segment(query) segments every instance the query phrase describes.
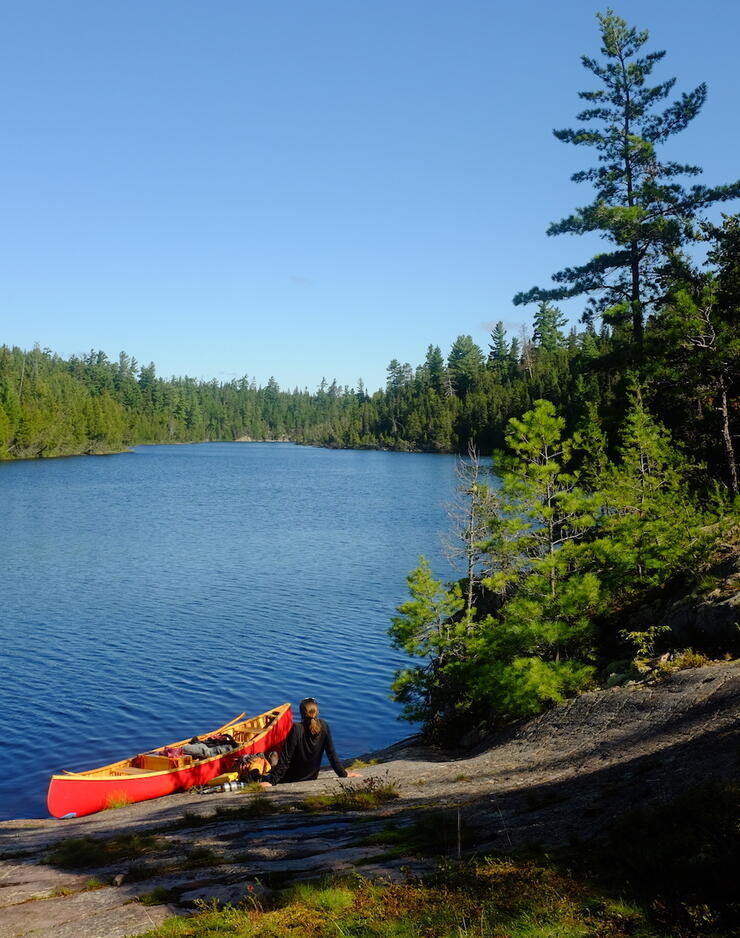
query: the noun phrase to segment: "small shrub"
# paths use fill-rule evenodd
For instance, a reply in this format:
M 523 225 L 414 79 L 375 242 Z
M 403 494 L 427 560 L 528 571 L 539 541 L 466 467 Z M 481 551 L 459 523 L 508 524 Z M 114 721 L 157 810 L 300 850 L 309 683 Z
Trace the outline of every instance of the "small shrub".
M 693 587 L 692 594 L 696 596 L 703 596 L 713 592 L 721 587 L 722 581 L 720 577 L 704 572 L 697 579 Z
M 360 759 L 355 759 L 349 767 L 349 770 L 352 771 L 370 767 L 377 765 L 379 760 L 377 759 L 371 759 L 367 761 Z
M 311 811 L 324 810 L 347 811 L 362 811 L 371 810 L 400 796 L 395 783 L 387 774 L 383 777 L 379 776 L 371 776 L 356 782 L 339 782 L 339 790 L 330 790 L 323 794 L 308 797 L 300 804 L 304 809 Z
M 636 680 L 640 678 L 640 673 L 632 659 L 620 659 L 609 663 L 602 673 L 603 684 L 607 689 L 612 687 L 619 686 L 631 680 Z
M 708 664 L 710 659 L 704 655 L 689 648 L 671 655 L 668 661 L 659 663 L 659 668 L 669 673 L 676 671 L 698 668 Z
M 670 626 L 664 625 L 655 625 L 643 630 L 635 631 L 624 630 L 619 632 L 619 636 L 624 640 L 634 646 L 638 657 L 643 658 L 653 657 L 656 653 L 656 648 L 662 636 L 670 632 Z

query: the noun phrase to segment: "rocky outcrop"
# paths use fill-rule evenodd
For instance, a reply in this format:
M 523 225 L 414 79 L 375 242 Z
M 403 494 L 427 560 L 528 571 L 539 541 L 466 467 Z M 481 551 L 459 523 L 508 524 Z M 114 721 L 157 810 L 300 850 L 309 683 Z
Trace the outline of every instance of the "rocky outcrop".
M 602 835 L 614 818 L 637 802 L 665 801 L 701 781 L 737 778 L 740 765 L 740 661 L 730 661 L 673 673 L 660 684 L 643 683 L 588 693 L 503 734 L 472 754 L 447 754 L 425 748 L 414 738 L 365 757 L 379 762 L 361 770 L 363 775 L 395 782 L 401 797 L 369 814 L 307 813 L 298 807 L 304 798 L 351 783 L 324 773 L 316 782 L 279 786 L 266 795 L 276 813 L 249 817 L 245 809 L 256 796 L 238 793 L 204 795 L 182 794 L 70 821 L 12 821 L 0 823 L 0 938 L 121 938 L 142 933 L 172 914 L 188 914 L 197 899 L 216 898 L 223 902 L 258 901 L 260 891 L 294 879 L 345 871 L 395 876 L 403 866 L 420 872 L 435 862 L 413 853 L 403 857 L 368 841 L 390 823 L 402 828 L 431 813 L 439 854 L 470 850 L 500 854 L 524 845 L 546 848 Z M 134 834 L 155 836 L 157 844 L 148 855 L 74 872 L 41 862 L 61 839 L 87 837 L 105 840 Z M 241 816 L 227 813 L 228 808 L 241 809 Z
M 718 658 L 728 654 L 734 657 L 740 656 L 740 542 L 734 538 L 719 548 L 717 558 L 704 572 L 699 584 L 692 592 L 672 596 L 663 594 L 656 600 L 641 607 L 630 617 L 629 630 L 643 630 L 657 625 L 670 627 L 668 640 L 673 648 L 691 648 Z
M 740 655 L 740 551 L 734 549 L 712 570 L 717 580 L 714 588 L 700 596 L 689 596 L 670 604 L 664 615 L 665 624 L 671 625 L 677 644 L 706 649 L 716 654 L 727 652 L 735 656 Z

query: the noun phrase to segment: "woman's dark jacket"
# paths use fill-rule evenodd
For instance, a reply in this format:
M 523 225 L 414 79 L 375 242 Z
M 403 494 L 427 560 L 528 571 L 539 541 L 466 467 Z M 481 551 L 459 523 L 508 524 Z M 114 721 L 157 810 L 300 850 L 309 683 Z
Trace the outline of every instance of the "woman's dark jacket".
M 316 779 L 320 768 L 322 757 L 325 752 L 335 773 L 341 777 L 347 777 L 347 772 L 342 765 L 335 751 L 329 725 L 322 719 L 320 732 L 314 737 L 304 723 L 295 723 L 288 736 L 278 764 L 268 779 L 273 783 L 306 781 Z

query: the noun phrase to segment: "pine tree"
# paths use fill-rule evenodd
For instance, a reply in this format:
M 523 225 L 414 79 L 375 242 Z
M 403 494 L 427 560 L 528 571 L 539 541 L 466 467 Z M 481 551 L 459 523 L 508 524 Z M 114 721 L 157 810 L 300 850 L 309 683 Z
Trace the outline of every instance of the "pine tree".
M 448 358 L 448 369 L 456 390 L 460 397 L 465 397 L 477 378 L 484 364 L 484 357 L 480 348 L 469 335 L 459 335 L 452 346 Z
M 500 371 L 504 369 L 509 355 L 509 345 L 503 321 L 498 321 L 491 333 L 491 341 L 489 344 L 489 351 L 488 362 Z
M 666 55 L 663 51 L 640 54 L 648 38 L 647 31 L 639 32 L 609 10 L 598 16 L 605 62 L 583 55 L 582 64 L 597 78 L 603 87 L 578 93 L 590 105 L 576 116 L 588 126 L 554 131 L 557 138 L 564 142 L 596 148 L 600 165 L 574 174 L 571 180 L 593 184 L 595 200 L 548 228 L 548 235 L 598 233 L 615 246 L 610 252 L 599 254 L 583 265 L 564 269 L 552 276 L 557 286 L 551 289 L 534 288 L 513 298 L 516 304 L 589 295 L 589 315 L 606 313 L 613 322 L 630 321 L 632 341 L 641 348 L 645 310 L 664 293 L 659 273 L 667 257 L 697 236 L 697 224 L 706 206 L 740 196 L 740 182 L 709 188 L 697 184 L 685 189 L 678 178 L 701 174 L 701 168 L 658 159 L 657 149 L 696 118 L 707 96 L 704 83 L 658 112 L 656 106 L 670 95 L 675 78 L 650 87 L 647 82 L 655 65 Z
M 577 441 L 563 437 L 564 421 L 549 401 L 540 400 L 520 419 L 511 419 L 506 437 L 510 455 L 497 457 L 496 464 L 502 475 L 499 519 L 491 525 L 490 564 L 495 570 L 483 584 L 504 597 L 503 607 L 478 630 L 471 642 L 471 653 L 480 665 L 470 672 L 473 691 L 510 715 L 520 716 L 535 712 L 584 687 L 594 674 L 591 659 L 595 637 L 592 617 L 602 606 L 601 585 L 585 540 L 596 529 L 598 500 L 581 486 L 577 476 L 566 470 Z
M 737 496 L 740 490 L 734 442 L 738 435 L 731 427 L 731 411 L 737 415 L 738 383 L 740 379 L 740 215 L 725 218 L 721 226 L 707 226 L 708 235 L 713 242 L 708 261 L 716 265 L 716 288 L 714 308 L 703 315 L 708 321 L 709 328 L 692 340 L 695 347 L 704 350 L 708 359 L 707 372 L 713 377 L 717 408 L 721 422 L 721 432 L 727 479 L 732 496 Z M 734 396 L 733 407 L 729 403 Z
M 563 437 L 565 420 L 557 415 L 553 403 L 539 399 L 531 409 L 520 418 L 510 418 L 506 440 L 511 454 L 497 454 L 495 464 L 502 477 L 501 497 L 507 538 L 515 545 L 519 560 L 518 566 L 505 575 L 513 582 L 535 561 L 551 558 L 568 544 L 580 539 L 585 529 L 594 526 L 594 503 L 579 486 L 577 477 L 564 470 L 572 455 L 575 441 Z M 552 567 L 548 574 L 551 580 L 551 595 L 555 593 L 556 568 Z M 501 576 L 492 578 L 499 584 Z
M 464 483 L 467 510 L 457 531 L 468 563 L 468 580 L 447 588 L 433 578 L 425 562 L 407 578 L 412 599 L 400 606 L 390 631 L 394 644 L 411 655 L 426 658 L 428 663 L 398 673 L 393 688 L 396 699 L 404 703 L 406 717 L 425 720 L 427 732 L 438 737 L 474 720 L 518 717 L 532 713 L 582 688 L 590 681 L 593 628 L 590 616 L 600 605 L 600 582 L 591 569 L 592 557 L 580 544 L 584 534 L 595 528 L 594 500 L 578 486 L 578 480 L 565 470 L 574 442 L 563 438 L 564 423 L 548 401 L 540 401 L 519 420 L 510 420 L 507 438 L 511 455 L 496 460 L 502 473 L 502 488 L 497 495 L 480 476 L 480 467 L 472 463 Z M 480 610 L 472 603 L 478 597 L 485 599 L 486 611 Z M 474 589 L 469 588 L 485 569 L 489 572 Z
M 425 377 L 436 391 L 439 391 L 442 387 L 445 374 L 445 364 L 443 356 L 439 346 L 434 346 L 430 344 L 428 347 L 423 368 Z
M 703 555 L 707 532 L 704 528 L 705 519 L 695 505 L 686 481 L 689 465 L 664 426 L 645 407 L 641 385 L 633 384 L 630 393 L 630 406 L 624 422 L 618 464 L 607 467 L 600 480 L 603 510 L 600 522 L 600 537 L 589 547 L 602 568 L 604 578 L 612 595 L 621 599 L 662 583 L 680 571 L 688 573 L 696 570 Z
M 707 263 L 714 268 L 709 271 L 699 269 L 685 257 L 675 264 L 675 279 L 666 301 L 649 323 L 646 333 L 647 356 L 643 374 L 650 379 L 651 407 L 698 459 L 705 460 L 712 474 L 722 480 L 734 497 L 739 487 L 736 449 L 740 358 L 740 215 L 724 218 L 722 225 L 704 225 L 705 235 L 710 245 Z
M 562 314 L 560 309 L 546 301 L 541 301 L 533 318 L 533 341 L 535 345 L 549 352 L 553 352 L 564 345 L 565 337 L 562 330 L 567 323 L 566 317 Z
M 428 561 L 422 555 L 419 565 L 407 577 L 410 599 L 399 606 L 389 630 L 392 645 L 413 657 L 424 659 L 424 663 L 396 672 L 392 687 L 395 699 L 404 705 L 403 715 L 406 719 L 431 725 L 450 705 L 456 695 L 444 678 L 444 671 L 457 657 L 460 651 L 456 638 L 457 629 L 454 619 L 464 604 L 459 586 L 448 588 L 433 577 Z
M 515 335 L 511 341 L 508 358 L 509 368 L 509 375 L 512 376 L 516 374 L 520 367 L 521 361 L 521 345 L 519 340 Z

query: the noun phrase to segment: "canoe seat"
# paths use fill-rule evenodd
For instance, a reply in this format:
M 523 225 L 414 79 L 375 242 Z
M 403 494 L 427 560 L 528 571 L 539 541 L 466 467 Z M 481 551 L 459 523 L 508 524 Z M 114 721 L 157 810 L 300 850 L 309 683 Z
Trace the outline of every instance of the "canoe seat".
M 130 775 L 147 774 L 147 770 L 130 766 L 126 766 L 116 770 L 116 774 Z
M 163 755 L 152 753 L 146 753 L 138 756 L 136 761 L 138 762 L 139 768 L 148 771 L 157 771 L 168 770 L 172 767 L 169 757 Z

